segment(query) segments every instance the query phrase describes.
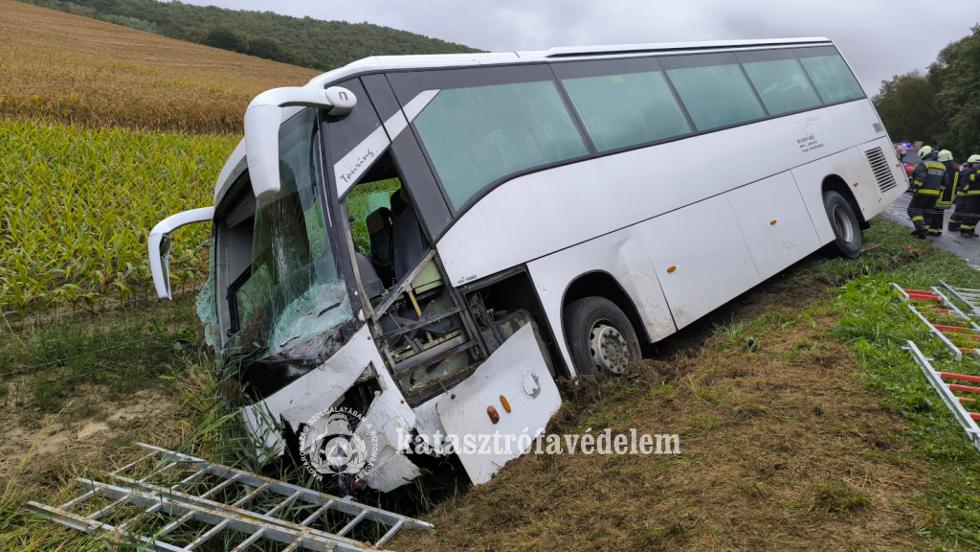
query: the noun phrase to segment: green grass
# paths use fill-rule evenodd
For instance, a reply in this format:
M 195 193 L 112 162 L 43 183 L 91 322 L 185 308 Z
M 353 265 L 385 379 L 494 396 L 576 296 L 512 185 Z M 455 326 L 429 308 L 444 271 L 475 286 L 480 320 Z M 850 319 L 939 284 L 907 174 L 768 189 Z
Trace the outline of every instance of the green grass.
M 200 334 L 200 324 L 193 312 L 192 298 L 185 298 L 174 304 L 162 303 L 152 308 L 124 309 L 107 316 L 95 317 L 82 316 L 50 322 L 28 332 L 0 334 L 0 376 L 7 378 L 22 374 L 31 374 L 32 390 L 31 409 L 39 413 L 57 412 L 65 402 L 87 386 L 101 387 L 100 396 L 114 398 L 123 397 L 137 390 L 169 385 L 167 379 L 180 367 L 187 357 L 206 353 Z
M 864 274 L 839 286 L 835 305 L 841 319 L 833 334 L 849 344 L 859 359 L 859 377 L 882 396 L 881 405 L 903 419 L 908 427 L 906 434 L 914 443 L 912 463 L 927 466 L 935 484 L 920 505 L 929 513 L 920 534 L 941 543 L 946 550 L 980 549 L 980 454 L 969 445 L 961 428 L 926 380 L 909 353 L 902 349 L 908 339 L 914 340 L 929 356 L 949 366 L 951 357 L 937 340 L 930 340 L 924 326 L 910 314 L 889 286 L 892 281 L 906 288 L 928 289 L 943 280 L 952 285 L 980 288 L 980 273 L 956 256 L 933 248 L 908 236 L 905 228 L 886 221 L 876 221 L 875 227 L 866 234 L 866 241 L 881 244 L 848 267 L 846 261 L 831 261 L 817 266 L 818 273 L 827 278 L 841 278 L 854 274 Z M 980 364 L 967 360 L 956 370 L 980 373 Z
M 146 237 L 154 224 L 166 216 L 185 209 L 210 205 L 214 179 L 238 138 L 233 136 L 197 136 L 143 132 L 118 129 L 97 130 L 25 121 L 0 121 L 0 240 L 0 306 L 7 312 L 116 300 L 129 300 L 137 290 L 149 289 Z M 205 228 L 197 225 L 177 234 L 171 262 L 174 287 L 201 280 L 207 265 Z

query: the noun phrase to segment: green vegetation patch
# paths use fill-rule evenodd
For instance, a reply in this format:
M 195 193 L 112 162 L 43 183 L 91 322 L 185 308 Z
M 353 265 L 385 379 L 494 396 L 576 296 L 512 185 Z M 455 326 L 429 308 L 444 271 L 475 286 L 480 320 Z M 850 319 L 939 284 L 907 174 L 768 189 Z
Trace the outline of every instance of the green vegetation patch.
M 0 121 L 0 216 L 0 304 L 6 312 L 60 305 L 130 299 L 137 290 L 150 290 L 146 243 L 149 231 L 160 219 L 179 211 L 211 204 L 214 179 L 238 139 L 234 136 L 163 134 L 116 129 L 95 130 L 34 122 Z M 178 232 L 170 264 L 174 289 L 200 281 L 207 268 L 207 229 L 202 224 Z

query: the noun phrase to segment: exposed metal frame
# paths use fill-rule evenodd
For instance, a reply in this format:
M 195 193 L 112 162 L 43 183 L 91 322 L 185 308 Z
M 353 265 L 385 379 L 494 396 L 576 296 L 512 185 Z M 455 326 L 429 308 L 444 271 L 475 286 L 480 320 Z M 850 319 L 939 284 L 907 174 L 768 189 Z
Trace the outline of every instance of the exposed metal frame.
M 141 458 L 106 475 L 113 484 L 79 477 L 76 481 L 86 492 L 56 507 L 29 500 L 28 509 L 59 524 L 87 533 L 102 531 L 120 535 L 160 551 L 172 552 L 193 550 L 228 528 L 249 535 L 232 549 L 241 552 L 262 538 L 287 545 L 286 550 L 358 552 L 377 550 L 404 528 L 431 530 L 433 524 L 385 510 L 357 503 L 350 496 L 339 497 L 208 461 L 201 458 L 151 445 L 140 443 L 140 447 L 149 452 Z M 150 536 L 138 534 L 129 528 L 137 518 L 159 512 L 178 517 Z M 186 545 L 173 544 L 162 539 L 193 520 L 211 526 Z M 358 524 L 366 520 L 382 525 L 386 532 L 374 542 L 355 540 L 349 536 Z M 312 524 L 329 511 L 338 512 L 351 517 L 339 531 L 333 532 L 314 528 Z M 163 474 L 176 466 L 198 468 L 190 475 L 166 486 L 150 483 L 152 477 Z M 125 505 L 137 506 L 141 511 L 118 525 L 113 525 L 99 519 Z M 233 485 L 241 485 L 250 491 L 229 505 L 214 499 L 218 492 Z M 271 493 L 278 500 L 275 506 L 262 512 L 246 509 L 248 502 L 263 493 Z M 278 516 L 297 503 L 301 503 L 314 511 L 298 523 Z M 93 513 L 83 515 L 70 510 L 96 497 L 113 501 Z M 186 485 L 200 482 L 206 474 L 221 481 L 199 495 L 181 490 Z M 154 466 L 145 477 L 135 479 L 123 474 L 142 463 Z

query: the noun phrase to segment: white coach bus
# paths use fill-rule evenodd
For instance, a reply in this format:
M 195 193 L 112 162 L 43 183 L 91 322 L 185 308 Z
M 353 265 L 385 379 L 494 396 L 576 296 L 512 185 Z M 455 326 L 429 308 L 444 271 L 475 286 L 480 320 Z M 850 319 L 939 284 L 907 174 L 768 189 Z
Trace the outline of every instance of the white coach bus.
M 542 52 L 376 57 L 361 60 L 313 79 L 306 86 L 271 90 L 256 97 L 245 114 L 245 137 L 220 172 L 212 206 L 174 215 L 153 228 L 149 246 L 155 284 L 160 297 L 170 297 L 167 263 L 171 230 L 192 222 L 213 222 L 211 277 L 198 305 L 222 360 L 237 367 L 240 402 L 247 425 L 271 454 L 309 449 L 303 430 L 329 409 L 346 408 L 364 415 L 351 432 L 378 445 L 369 470 L 355 475 L 367 486 L 387 492 L 419 476 L 427 460 L 408 451 L 400 435 L 471 434 L 537 435 L 561 404 L 555 378 L 620 372 L 640 356 L 640 345 L 660 341 L 823 246 L 857 257 L 868 222 L 909 186 L 881 120 L 837 48 L 826 38 L 762 40 L 556 48 Z M 525 447 L 490 453 L 460 452 L 459 460 L 473 483 L 484 482 Z

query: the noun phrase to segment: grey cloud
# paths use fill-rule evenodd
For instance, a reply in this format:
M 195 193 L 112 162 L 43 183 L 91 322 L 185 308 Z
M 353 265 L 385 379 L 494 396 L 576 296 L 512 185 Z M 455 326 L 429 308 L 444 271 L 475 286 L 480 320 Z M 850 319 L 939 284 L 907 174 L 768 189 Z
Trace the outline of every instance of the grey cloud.
M 238 9 L 269 10 L 290 15 L 380 24 L 493 51 L 546 49 L 550 46 L 797 36 L 828 36 L 836 41 L 870 94 L 876 92 L 882 79 L 929 65 L 944 45 L 967 34 L 980 18 L 980 4 L 975 0 L 941 0 L 923 5 L 906 0 L 831 0 L 800 2 L 781 0 L 702 0 L 695 2 L 679 0 L 608 0 L 604 2 L 581 0 L 473 0 L 469 1 L 425 0 L 410 3 L 397 0 L 361 0 L 347 3 L 319 0 L 189 0 L 196 4 L 209 4 Z

